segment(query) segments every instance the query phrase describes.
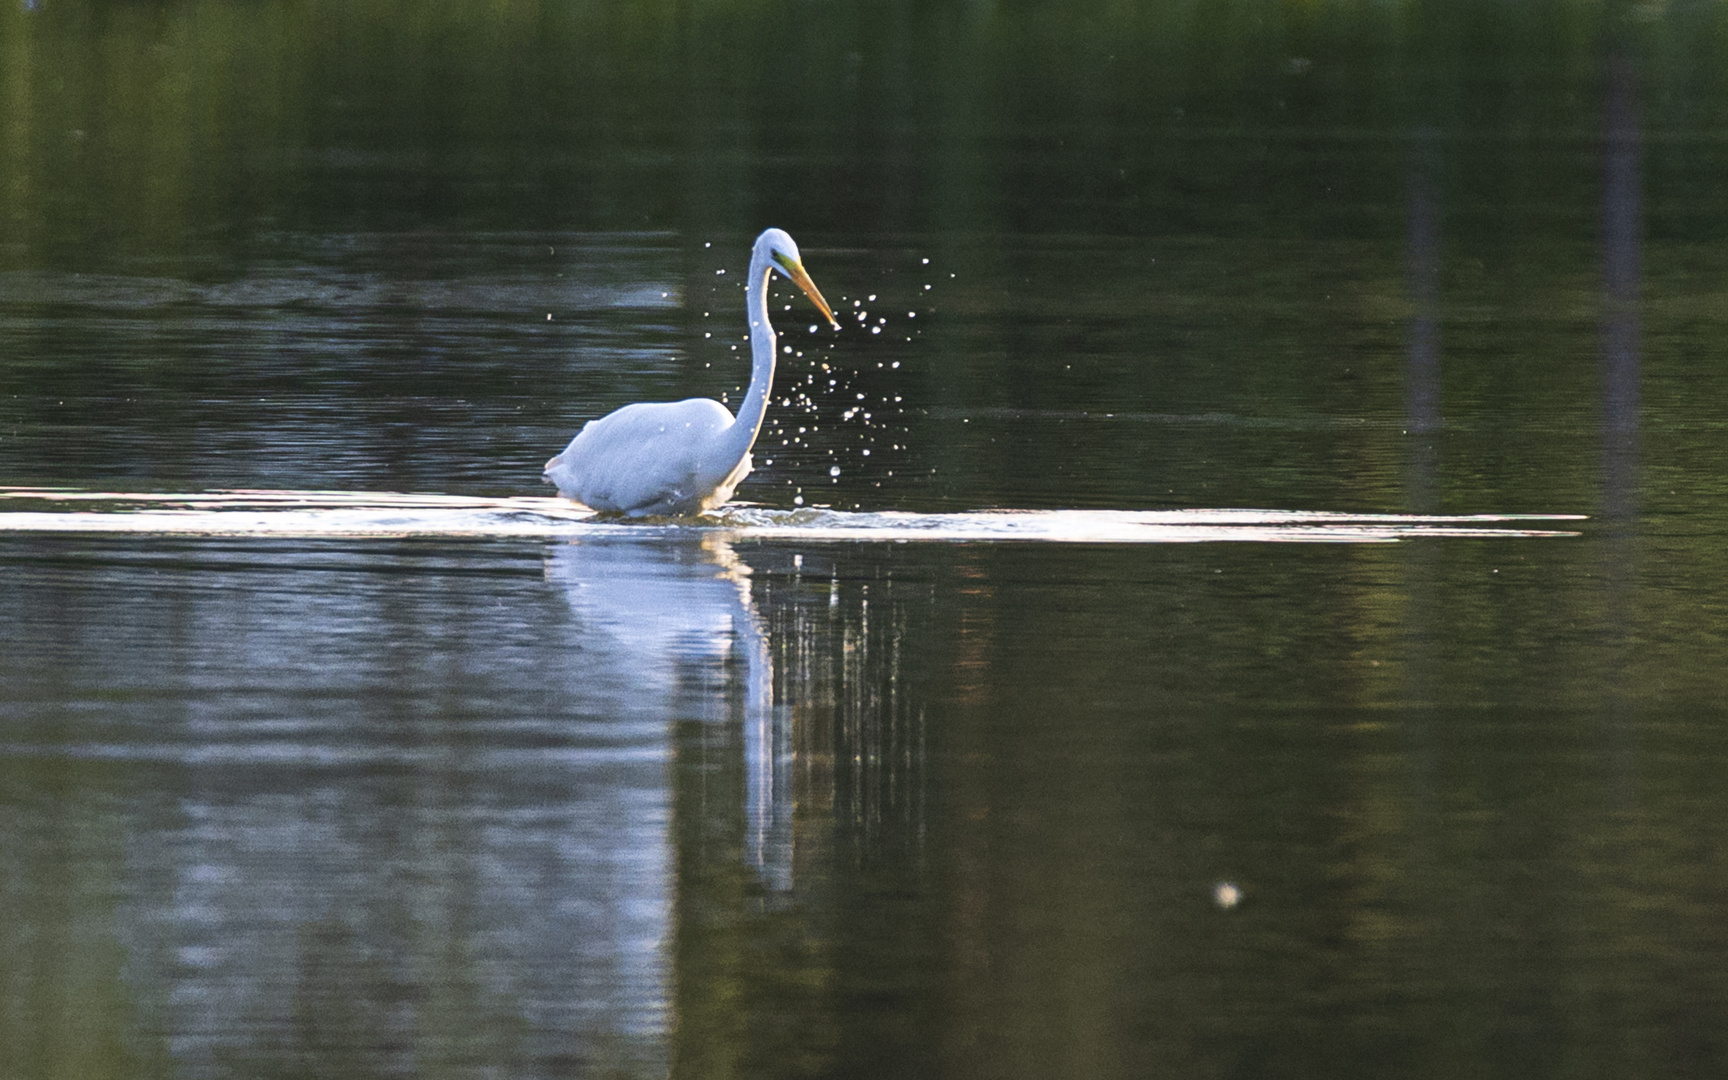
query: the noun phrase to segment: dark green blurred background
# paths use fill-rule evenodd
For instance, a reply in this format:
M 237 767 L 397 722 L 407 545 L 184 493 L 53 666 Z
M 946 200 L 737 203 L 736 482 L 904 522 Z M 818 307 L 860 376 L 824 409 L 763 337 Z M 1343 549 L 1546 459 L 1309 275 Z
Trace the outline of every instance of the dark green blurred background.
M 1702 240 L 1720 237 L 1721 130 L 1728 117 L 1728 17 L 1719 4 L 1194 2 L 1190 3 L 182 3 L 64 4 L 38 0 L 0 15 L 4 62 L 1 238 L 8 266 L 88 264 L 109 257 L 183 258 L 195 266 L 245 258 L 260 229 L 331 231 L 462 225 L 495 229 L 753 231 L 770 216 L 796 233 L 1097 232 L 1128 236 L 1200 233 L 1312 239 L 1400 235 L 1410 132 L 1427 129 L 1449 144 L 1443 186 L 1470 196 L 1446 221 L 1461 236 L 1508 245 L 1592 233 L 1607 53 L 1616 49 L 1635 70 L 1647 139 L 1651 237 Z

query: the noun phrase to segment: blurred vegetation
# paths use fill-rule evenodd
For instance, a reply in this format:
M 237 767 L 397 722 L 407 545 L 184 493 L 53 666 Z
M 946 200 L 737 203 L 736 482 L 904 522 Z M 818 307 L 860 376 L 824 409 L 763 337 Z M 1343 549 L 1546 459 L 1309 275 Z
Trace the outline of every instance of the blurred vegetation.
M 1668 228 L 1691 228 L 1714 176 L 1691 150 L 1728 116 L 1728 10 L 1719 4 L 1235 2 L 1122 3 L 500 2 L 74 3 L 37 0 L 0 11 L 0 265 L 58 263 L 110 254 L 241 256 L 260 226 L 288 229 L 402 228 L 444 222 L 510 227 L 588 229 L 751 228 L 768 204 L 788 227 L 839 220 L 866 232 L 1017 229 L 1164 232 L 1198 228 L 1373 229 L 1375 220 L 1338 215 L 1375 176 L 1336 177 L 1317 159 L 1315 139 L 1383 140 L 1419 127 L 1496 140 L 1494 151 L 1458 164 L 1469 184 L 1501 187 L 1508 213 L 1595 175 L 1581 154 L 1576 175 L 1547 177 L 1504 167 L 1522 145 L 1595 138 L 1603 54 L 1616 46 L 1635 58 L 1649 125 L 1665 133 L 1651 153 Z

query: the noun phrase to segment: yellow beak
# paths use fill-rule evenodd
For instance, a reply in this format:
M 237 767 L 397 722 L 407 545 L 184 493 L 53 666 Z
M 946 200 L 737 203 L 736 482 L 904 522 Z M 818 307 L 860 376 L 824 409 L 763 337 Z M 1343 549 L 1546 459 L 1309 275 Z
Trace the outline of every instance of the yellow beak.
M 831 309 L 812 280 L 804 269 L 801 263 L 789 260 L 782 260 L 777 256 L 776 261 L 786 272 L 791 279 L 813 303 L 830 323 L 833 330 L 839 330 L 840 326 Z

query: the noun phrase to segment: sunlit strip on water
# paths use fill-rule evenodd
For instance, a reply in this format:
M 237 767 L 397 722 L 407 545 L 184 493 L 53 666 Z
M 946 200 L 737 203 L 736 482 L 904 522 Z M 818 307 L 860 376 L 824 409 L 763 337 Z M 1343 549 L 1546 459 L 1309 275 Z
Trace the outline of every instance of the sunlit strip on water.
M 1039 541 L 1049 543 L 1171 543 L 1220 541 L 1385 543 L 1420 537 L 1559 537 L 1579 534 L 1535 525 L 1583 520 L 1582 515 L 1408 515 L 1236 509 L 1134 511 L 1120 510 L 1000 510 L 931 514 L 893 511 L 847 512 L 821 508 L 782 510 L 743 506 L 692 519 L 633 521 L 602 519 L 562 499 L 544 497 L 488 498 L 430 494 L 312 491 L 223 491 L 207 493 L 112 493 L 36 488 L 0 488 L 0 533 L 124 534 L 223 537 L 382 537 L 561 539 L 710 533 L 732 538 L 910 542 Z
M 303 768 L 391 768 L 447 766 L 447 754 L 442 750 L 410 748 L 396 745 L 369 747 L 283 737 L 277 741 L 242 739 L 226 742 L 97 742 L 64 741 L 47 744 L 0 741 L 0 756 L 58 758 L 164 763 L 187 766 L 269 766 Z M 670 752 L 657 748 L 627 747 L 564 747 L 539 746 L 468 753 L 462 767 L 477 775 L 492 770 L 552 766 L 599 769 L 665 762 Z

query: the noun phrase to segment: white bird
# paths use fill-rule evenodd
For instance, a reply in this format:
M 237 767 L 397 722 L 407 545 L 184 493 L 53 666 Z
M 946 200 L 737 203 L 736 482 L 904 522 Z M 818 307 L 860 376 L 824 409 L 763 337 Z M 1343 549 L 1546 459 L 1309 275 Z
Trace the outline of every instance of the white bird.
M 633 403 L 586 424 L 564 451 L 547 462 L 543 475 L 563 496 L 596 511 L 631 516 L 696 514 L 724 504 L 752 468 L 751 451 L 764 417 L 775 369 L 777 342 L 768 314 L 768 285 L 772 272 L 779 271 L 799 286 L 837 331 L 840 324 L 802 265 L 796 243 L 785 231 L 769 228 L 756 239 L 751 259 L 746 298 L 753 363 L 751 381 L 736 418 L 718 401 L 697 398 L 673 403 Z

